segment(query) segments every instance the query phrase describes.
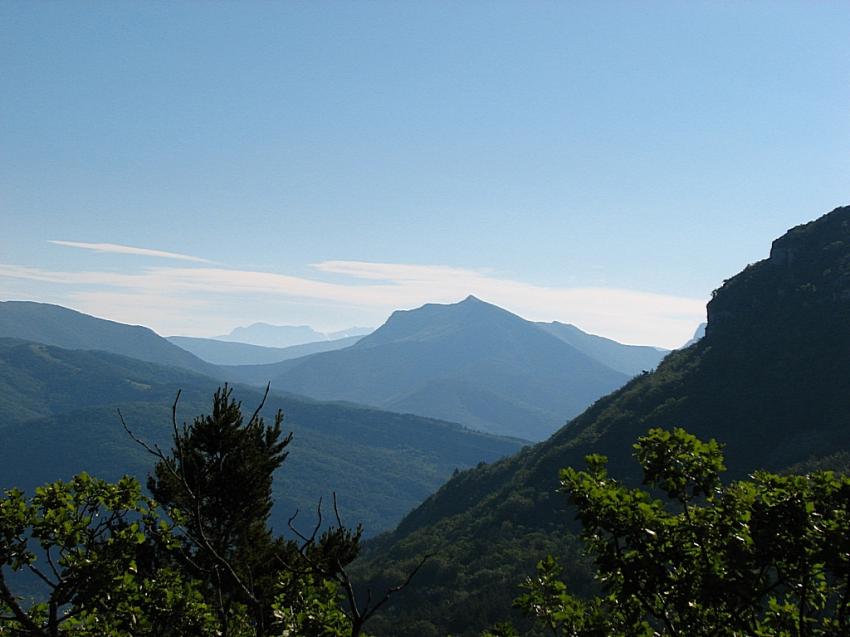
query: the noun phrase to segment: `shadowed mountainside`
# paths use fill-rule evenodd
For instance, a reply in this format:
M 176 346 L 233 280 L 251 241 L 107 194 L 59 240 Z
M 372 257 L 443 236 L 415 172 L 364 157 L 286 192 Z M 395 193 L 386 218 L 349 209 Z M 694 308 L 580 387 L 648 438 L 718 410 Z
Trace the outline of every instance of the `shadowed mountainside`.
M 415 594 L 400 596 L 370 628 L 377 635 L 477 635 L 482 628 L 506 618 L 521 578 L 532 573 L 535 561 L 553 552 L 567 565 L 566 576 L 573 591 L 587 591 L 590 584 L 565 498 L 558 493 L 558 470 L 564 466 L 583 467 L 587 453 L 607 454 L 612 475 L 631 483 L 639 482 L 639 467 L 631 457 L 633 441 L 652 427 L 681 426 L 702 438 L 715 438 L 726 445 L 727 479 L 745 476 L 756 468 L 779 471 L 793 466 L 846 467 L 850 437 L 850 206 L 791 230 L 773 243 L 769 258 L 752 265 L 723 284 L 708 305 L 707 335 L 693 345 L 668 355 L 655 372 L 639 376 L 614 393 L 602 399 L 546 441 L 494 465 L 462 472 L 403 520 L 397 530 L 372 542 L 359 570 L 376 587 L 414 563 L 421 554 L 436 550 L 436 556 L 417 578 Z

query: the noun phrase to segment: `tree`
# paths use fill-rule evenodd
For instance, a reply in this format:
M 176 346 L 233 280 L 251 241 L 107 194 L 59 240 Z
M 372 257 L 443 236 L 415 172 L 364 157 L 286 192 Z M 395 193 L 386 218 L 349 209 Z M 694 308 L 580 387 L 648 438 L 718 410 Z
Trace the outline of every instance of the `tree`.
M 278 410 L 272 425 L 267 425 L 259 414 L 266 397 L 246 422 L 243 417 L 240 403 L 232 398 L 232 389 L 225 385 L 214 393 L 211 414 L 197 416 L 191 425 L 176 423 L 176 399 L 172 410 L 173 446 L 169 455 L 153 449 L 158 459 L 153 475 L 148 479 L 148 489 L 180 524 L 184 546 L 184 566 L 197 578 L 208 583 L 208 599 L 215 604 L 225 637 L 243 608 L 247 609 L 255 634 L 266 635 L 270 627 L 282 557 L 294 550 L 293 544 L 274 536 L 267 522 L 273 503 L 271 492 L 273 473 L 285 460 L 292 433 L 283 436 L 281 426 L 283 415 Z
M 795 637 L 850 634 L 850 478 L 823 471 L 800 476 L 757 472 L 748 480 L 721 485 L 720 474 L 724 469 L 721 448 L 715 441 L 703 442 L 684 431 L 653 429 L 633 447 L 644 472 L 644 485 L 667 496 L 666 503 L 642 489 L 628 487 L 609 477 L 604 456 L 587 456 L 588 470 L 562 469 L 561 486 L 577 509 L 588 551 L 595 564 L 603 595 L 588 601 L 569 594 L 553 559 L 539 563 L 537 576 L 524 582 L 526 593 L 516 600 L 516 605 L 538 620 L 551 634 L 580 636 L 613 635 L 652 635 L 717 637 L 750 635 Z
M 354 601 L 352 584 L 344 568 L 357 557 L 362 529 L 349 530 L 343 526 L 333 497 L 337 524 L 323 529 L 320 500 L 316 526 L 310 538 L 299 533 L 291 524 L 298 512 L 290 519 L 290 527 L 302 543 L 274 536 L 267 522 L 273 503 L 271 490 L 273 473 L 285 460 L 292 434 L 282 435 L 283 412 L 277 411 L 272 425 L 266 425 L 260 414 L 270 388 L 247 422 L 243 418 L 241 404 L 232 398 L 232 390 L 226 385 L 215 392 L 211 414 L 196 417 L 191 425 L 177 426 L 176 411 L 179 394 L 172 408 L 173 446 L 168 455 L 136 438 L 125 424 L 128 433 L 158 459 L 153 475 L 148 479 L 148 487 L 182 529 L 183 550 L 176 560 L 194 577 L 206 582 L 207 601 L 216 608 L 222 636 L 246 634 L 262 637 L 281 630 L 306 637 L 329 637 L 341 631 L 358 636 L 371 613 L 361 613 Z M 343 594 L 349 603 L 350 612 L 339 605 Z M 245 625 L 246 612 L 251 621 Z
M 195 582 L 156 558 L 156 546 L 170 546 L 173 541 L 169 524 L 158 515 L 152 502 L 141 494 L 139 482 L 126 476 L 113 485 L 81 473 L 69 482 L 60 481 L 40 487 L 30 500 L 18 489 L 8 490 L 0 501 L 0 635 L 55 637 L 59 635 L 121 637 L 138 636 L 177 637 L 182 635 L 211 636 L 216 634 L 214 615 L 204 602 Z M 27 605 L 13 591 L 13 583 L 21 583 L 22 572 L 35 578 L 41 600 Z

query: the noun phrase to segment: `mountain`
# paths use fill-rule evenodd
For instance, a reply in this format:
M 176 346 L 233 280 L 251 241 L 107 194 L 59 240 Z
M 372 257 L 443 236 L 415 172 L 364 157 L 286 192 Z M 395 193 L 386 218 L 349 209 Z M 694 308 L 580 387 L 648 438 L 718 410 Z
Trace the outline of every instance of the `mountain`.
M 780 472 L 790 468 L 847 468 L 850 446 L 850 208 L 844 206 L 809 224 L 794 228 L 773 243 L 769 258 L 751 265 L 724 283 L 709 302 L 706 335 L 691 347 L 670 353 L 653 373 L 642 374 L 617 391 L 599 401 L 548 440 L 501 462 L 460 473 L 402 521 L 395 531 L 372 542 L 359 568 L 366 585 L 378 585 L 415 562 L 420 554 L 436 552 L 428 568 L 418 573 L 412 594 L 400 597 L 370 627 L 371 634 L 392 636 L 434 634 L 477 635 L 482 628 L 505 619 L 523 578 L 533 572 L 534 563 L 550 552 L 562 560 L 571 590 L 579 592 L 590 590 L 589 570 L 581 558 L 581 545 L 575 535 L 574 515 L 558 491 L 558 470 L 565 466 L 584 467 L 584 456 L 594 452 L 608 456 L 611 476 L 633 484 L 640 482 L 639 468 L 632 457 L 632 443 L 650 428 L 680 426 L 705 439 L 713 437 L 725 445 L 726 480 L 744 477 L 757 468 Z
M 394 312 L 383 326 L 351 347 L 272 365 L 241 370 L 243 381 L 264 384 L 271 379 L 272 387 L 322 400 L 342 400 L 457 422 L 476 430 L 540 441 L 595 400 L 626 382 L 629 376 L 604 365 L 558 337 L 505 310 L 471 296 L 459 303 L 447 305 L 428 304 L 414 310 Z
M 683 348 L 688 347 L 692 345 L 702 338 L 705 334 L 707 323 L 701 323 L 696 329 L 694 334 L 692 338 L 680 347 Z
M 61 306 L 25 301 L 0 301 L 0 338 L 13 338 L 42 343 L 68 349 L 105 351 L 130 357 L 149 362 L 186 369 L 217 378 L 221 378 L 221 370 L 173 344 L 146 327 L 124 324 L 94 317 Z
M 182 386 L 191 387 L 213 383 L 209 378 L 175 367 L 166 367 L 100 351 L 68 350 L 17 339 L 0 338 L 0 430 L 35 419 L 63 413 L 84 407 L 111 406 L 146 401 L 166 405 L 173 401 L 176 389 Z
M 316 353 L 335 350 L 350 346 L 360 340 L 361 336 L 353 336 L 343 337 L 332 340 L 324 340 L 281 348 L 260 346 L 246 343 L 182 336 L 170 336 L 167 340 L 207 362 L 216 365 L 259 365 L 279 362 Z
M 366 336 L 374 331 L 374 327 L 355 327 L 337 331 L 324 333 L 326 340 L 336 340 L 346 338 Z
M 283 348 L 321 341 L 331 341 L 354 336 L 363 336 L 372 332 L 371 328 L 356 327 L 336 332 L 325 333 L 319 332 L 308 326 L 290 326 L 272 325 L 265 323 L 255 323 L 248 326 L 235 328 L 227 335 L 214 337 L 215 340 L 243 343 L 267 347 Z
M 573 325 L 556 322 L 551 323 L 537 323 L 538 327 L 555 336 L 596 360 L 615 370 L 619 371 L 630 376 L 653 370 L 670 350 L 647 346 L 625 345 L 611 339 L 586 333 Z
M 208 411 L 218 381 L 189 371 L 162 366 L 104 352 L 72 350 L 12 339 L 0 339 L 0 427 L 3 443 L 0 447 L 0 491 L 16 485 L 30 492 L 39 484 L 60 478 L 65 479 L 82 470 L 112 481 L 127 472 L 143 479 L 152 468 L 152 459 L 123 431 L 117 412 L 119 408 L 137 436 L 168 449 L 171 437 L 170 410 L 178 388 L 182 390 L 178 413 L 182 421 Z M 275 478 L 274 491 L 277 503 L 272 520 L 276 528 L 284 531 L 287 518 L 298 508 L 305 512 L 314 511 L 318 498 L 337 491 L 346 520 L 352 524 L 362 521 L 369 535 L 388 528 L 445 481 L 454 470 L 503 457 L 517 450 L 523 442 L 472 432 L 451 423 L 340 404 L 322 403 L 294 396 L 272 394 L 264 412 L 270 419 L 279 407 L 286 412 L 285 427 L 295 433 L 289 458 Z M 234 393 L 250 410 L 260 402 L 261 391 L 238 386 Z

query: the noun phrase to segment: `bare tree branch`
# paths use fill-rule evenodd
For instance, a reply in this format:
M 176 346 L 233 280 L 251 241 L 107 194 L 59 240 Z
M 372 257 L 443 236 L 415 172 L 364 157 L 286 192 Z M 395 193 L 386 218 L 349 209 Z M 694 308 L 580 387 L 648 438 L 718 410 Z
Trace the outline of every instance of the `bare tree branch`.
M 254 422 L 258 418 L 259 414 L 266 402 L 270 389 L 270 382 L 268 382 L 266 387 L 262 398 L 259 404 L 253 413 L 251 417 L 247 422 L 250 424 Z
M 416 566 L 408 575 L 404 582 L 387 590 L 383 598 L 369 610 L 364 613 L 364 622 L 370 618 L 375 612 L 389 600 L 392 595 L 399 592 L 407 587 L 411 582 L 413 578 L 429 559 L 433 557 L 433 553 L 430 553 L 423 556 Z
M 302 542 L 298 554 L 309 568 L 305 570 L 296 569 L 281 558 L 277 558 L 290 573 L 301 575 L 316 573 L 322 577 L 336 582 L 343 588 L 349 609 L 342 609 L 352 624 L 351 637 L 359 636 L 365 623 L 395 594 L 406 588 L 421 568 L 434 554 L 426 554 L 410 572 L 403 582 L 386 590 L 380 600 L 372 605 L 372 590 L 367 588 L 365 603 L 359 604 L 352 579 L 338 558 L 335 563 L 336 569 L 332 571 L 309 555 L 309 549 L 315 544 L 315 540 L 322 523 L 322 501 L 320 497 L 317 509 L 318 522 L 309 537 L 297 530 L 293 523 L 299 513 L 298 509 L 289 519 L 287 525 Z M 335 517 L 340 530 L 344 529 L 335 491 L 332 498 Z
M 23 626 L 30 631 L 31 635 L 44 635 L 42 627 L 35 623 L 21 607 L 15 597 L 8 588 L 2 569 L 0 567 L 0 598 L 12 612 L 16 620 Z
M 53 590 L 58 588 L 59 584 L 52 581 L 39 569 L 31 563 L 26 564 L 27 569 L 35 575 L 49 587 Z

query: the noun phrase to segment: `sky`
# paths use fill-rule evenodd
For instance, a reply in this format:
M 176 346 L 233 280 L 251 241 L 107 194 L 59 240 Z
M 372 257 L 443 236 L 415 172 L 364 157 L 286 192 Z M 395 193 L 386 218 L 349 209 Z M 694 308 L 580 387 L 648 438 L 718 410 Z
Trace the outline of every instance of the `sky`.
M 850 2 L 497 2 L 4 2 L 0 8 L 0 298 L 56 303 L 102 317 L 151 327 L 163 335 L 215 336 L 254 322 L 311 325 L 320 331 L 380 325 L 393 310 L 461 300 L 470 293 L 533 320 L 557 320 L 625 342 L 674 347 L 687 340 L 701 321 L 710 292 L 748 264 L 766 257 L 773 238 L 850 200 Z

